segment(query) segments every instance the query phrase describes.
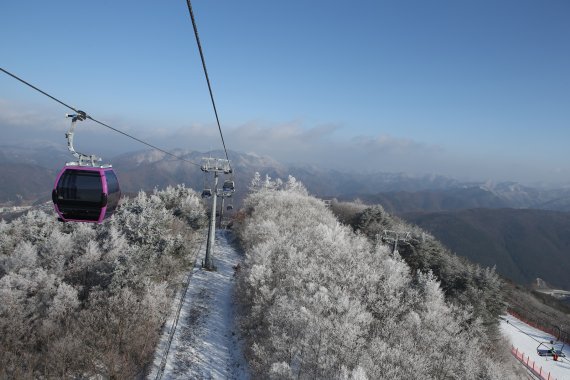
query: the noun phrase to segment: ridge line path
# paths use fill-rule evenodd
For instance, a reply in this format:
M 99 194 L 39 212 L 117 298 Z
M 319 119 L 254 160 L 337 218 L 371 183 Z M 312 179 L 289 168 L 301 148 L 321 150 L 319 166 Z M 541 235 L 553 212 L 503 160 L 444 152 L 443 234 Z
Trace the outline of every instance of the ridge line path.
M 217 271 L 203 271 L 199 264 L 205 252 L 205 247 L 200 251 L 182 306 L 178 322 L 167 357 L 162 377 L 157 376 L 164 354 L 164 350 L 173 321 L 174 315 L 166 322 L 148 379 L 222 379 L 245 380 L 250 378 L 241 348 L 236 320 L 236 306 L 234 302 L 235 283 L 234 268 L 241 260 L 241 256 L 232 245 L 233 233 L 227 230 L 217 230 L 213 258 Z M 180 298 L 178 297 L 173 306 L 178 307 Z

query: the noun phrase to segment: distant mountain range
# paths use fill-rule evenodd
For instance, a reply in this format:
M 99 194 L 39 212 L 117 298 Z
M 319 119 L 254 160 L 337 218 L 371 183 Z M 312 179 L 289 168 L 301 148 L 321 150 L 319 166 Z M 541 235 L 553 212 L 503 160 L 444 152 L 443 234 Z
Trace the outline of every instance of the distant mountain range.
M 391 213 L 456 210 L 470 208 L 534 208 L 565 211 L 570 211 L 570 189 L 545 190 L 528 187 L 515 183 L 466 183 L 441 175 L 411 175 L 403 173 L 370 173 L 344 172 L 320 168 L 315 166 L 286 165 L 266 156 L 261 156 L 251 153 L 229 152 L 235 172 L 237 202 L 243 197 L 255 172 L 285 179 L 290 174 L 305 184 L 312 194 L 325 198 L 336 198 L 346 200 L 358 198 L 367 203 L 380 203 Z M 71 157 L 65 147 L 48 145 L 30 147 L 0 146 L 0 174 L 4 184 L 0 189 L 0 204 L 32 203 L 36 201 L 49 199 L 56 173 Z M 199 191 L 212 179 L 202 173 L 199 167 L 176 159 L 157 151 L 147 150 L 120 155 L 111 160 L 120 180 L 122 191 L 129 193 L 182 183 Z M 223 151 L 202 152 L 175 150 L 174 153 L 198 164 L 203 156 L 224 157 Z
M 286 179 L 290 173 L 304 184 L 312 194 L 325 198 L 353 199 L 358 198 L 367 203 L 381 203 L 389 212 L 396 213 L 418 211 L 437 211 L 484 207 L 485 208 L 533 208 L 564 211 L 570 211 L 570 189 L 537 189 L 510 182 L 496 183 L 464 183 L 452 178 L 439 175 L 411 175 L 404 173 L 371 173 L 343 172 L 310 165 L 286 165 L 266 156 L 229 151 L 229 155 L 234 169 L 237 192 L 236 197 L 238 201 L 244 197 L 255 172 L 275 178 Z M 112 162 L 119 176 L 124 191 L 129 192 L 182 183 L 199 191 L 207 185 L 208 179 L 201 171 L 199 167 L 170 157 L 158 151 L 142 151 L 122 155 L 114 158 Z M 176 154 L 198 164 L 203 156 L 224 157 L 223 151 L 202 152 L 175 150 Z
M 555 288 L 570 289 L 570 213 L 545 210 L 527 209 L 472 209 L 442 212 L 403 213 L 400 217 L 427 230 L 454 252 L 484 266 L 496 266 L 499 273 L 521 284 L 530 285 L 539 277 Z
M 0 162 L 0 204 L 21 205 L 46 201 L 51 198 L 51 190 L 56 172 L 36 165 L 15 163 L 4 163 Z
M 371 194 L 352 194 L 345 196 L 348 200 L 357 196 L 366 203 L 381 203 L 387 211 L 397 214 L 401 213 L 425 211 L 444 211 L 477 208 L 528 208 L 563 211 L 570 211 L 570 189 L 539 189 L 523 186 L 517 183 L 505 182 L 496 184 L 463 184 L 443 189 L 434 189 L 414 191 L 394 191 Z

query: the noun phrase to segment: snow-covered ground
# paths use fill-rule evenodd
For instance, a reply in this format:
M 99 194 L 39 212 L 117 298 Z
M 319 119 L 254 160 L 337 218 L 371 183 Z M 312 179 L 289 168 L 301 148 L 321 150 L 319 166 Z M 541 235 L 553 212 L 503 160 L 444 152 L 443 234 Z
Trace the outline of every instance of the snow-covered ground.
M 205 243 L 199 256 L 198 263 L 194 269 L 186 295 L 183 302 L 178 322 L 162 373 L 158 371 L 161 365 L 172 321 L 169 321 L 154 361 L 154 366 L 147 379 L 248 379 L 247 366 L 243 356 L 235 322 L 234 288 L 234 266 L 240 261 L 240 257 L 231 244 L 232 234 L 228 230 L 217 231 L 213 258 L 217 271 L 210 272 L 201 269 L 199 264 L 205 253 Z
M 564 380 L 570 380 L 570 347 L 565 346 L 563 351 L 567 356 L 555 362 L 551 357 L 542 357 L 537 354 L 537 348 L 540 342 L 548 342 L 556 338 L 540 330 L 534 328 L 530 326 L 510 315 L 506 315 L 501 322 L 501 330 L 503 334 L 509 337 L 514 347 L 525 354 L 525 359 L 528 355 L 531 361 L 534 361 L 538 366 L 542 368 L 543 373 L 551 372 L 551 379 Z

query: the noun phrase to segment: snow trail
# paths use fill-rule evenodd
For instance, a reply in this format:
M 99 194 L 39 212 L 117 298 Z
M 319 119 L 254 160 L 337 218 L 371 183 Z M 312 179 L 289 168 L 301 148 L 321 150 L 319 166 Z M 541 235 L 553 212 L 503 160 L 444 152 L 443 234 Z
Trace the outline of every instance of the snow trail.
M 163 337 L 148 379 L 233 379 L 237 380 L 248 379 L 247 365 L 243 356 L 235 319 L 234 290 L 234 267 L 242 259 L 231 243 L 232 233 L 226 230 L 216 231 L 216 239 L 213 258 L 217 271 L 210 272 L 202 269 L 200 263 L 205 251 L 205 244 L 199 255 L 181 309 L 179 319 L 166 360 L 163 372 L 159 372 L 168 336 Z M 173 317 L 163 334 L 167 336 L 173 321 Z
M 556 339 L 549 334 L 528 325 L 511 315 L 502 317 L 500 328 L 503 334 L 509 337 L 511 342 L 515 348 L 522 352 L 538 365 L 542 367 L 543 373 L 551 372 L 551 379 L 564 380 L 570 380 L 570 347 L 565 346 L 563 351 L 567 357 L 555 362 L 551 357 L 542 357 L 537 354 L 537 347 L 540 342 L 548 342 Z

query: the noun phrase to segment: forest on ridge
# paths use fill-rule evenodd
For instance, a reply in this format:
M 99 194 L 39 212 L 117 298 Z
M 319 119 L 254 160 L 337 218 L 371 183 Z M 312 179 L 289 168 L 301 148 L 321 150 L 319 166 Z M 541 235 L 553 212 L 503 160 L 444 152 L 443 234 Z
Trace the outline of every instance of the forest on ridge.
M 452 269 L 464 263 L 452 258 L 443 263 L 444 251 L 431 237 L 417 241 L 415 255 L 423 257 L 411 265 L 375 236 L 381 228 L 408 229 L 412 234 L 420 231 L 390 218 L 381 208 L 352 204 L 332 205 L 346 225 L 342 224 L 324 202 L 308 195 L 304 186 L 291 177 L 286 181 L 256 178 L 252 182 L 252 192 L 246 200 L 243 213 L 238 219 L 236 230 L 245 253 L 244 264 L 238 276 L 238 299 L 243 308 L 241 323 L 246 341 L 246 354 L 255 378 L 290 379 L 394 379 L 516 379 L 507 344 L 497 333 L 498 315 L 502 310 L 498 288 L 500 281 L 494 271 L 473 266 Z M 360 225 L 356 230 L 350 227 L 350 219 Z

